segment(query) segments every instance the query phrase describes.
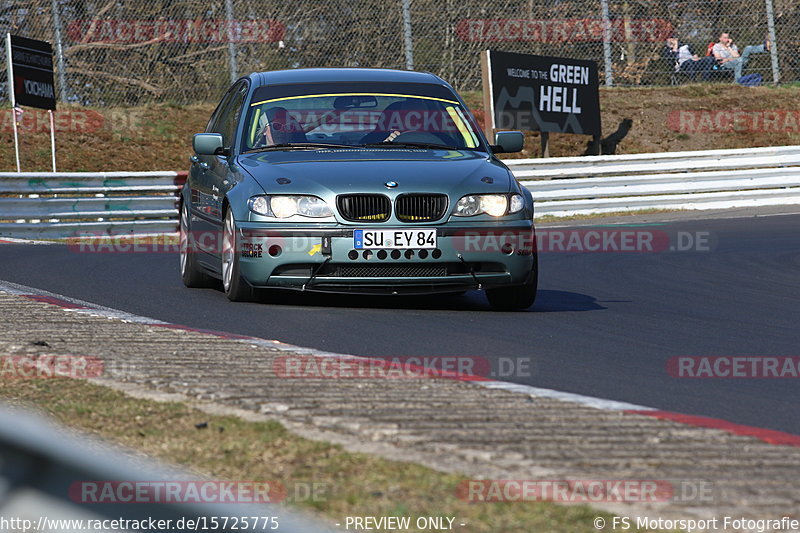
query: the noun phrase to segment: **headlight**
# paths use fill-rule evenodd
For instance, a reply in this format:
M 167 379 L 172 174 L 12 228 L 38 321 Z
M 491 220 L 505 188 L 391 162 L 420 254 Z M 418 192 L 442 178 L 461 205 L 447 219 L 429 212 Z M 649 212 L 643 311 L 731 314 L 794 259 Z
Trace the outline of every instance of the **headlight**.
M 464 217 L 473 216 L 481 214 L 487 214 L 494 217 L 498 217 L 519 212 L 524 208 L 524 199 L 521 195 L 515 194 L 510 196 L 503 194 L 487 194 L 483 195 L 468 195 L 461 198 L 456 204 L 453 213 L 454 216 L 460 216 Z
M 463 196 L 456 204 L 453 214 L 457 216 L 472 216 L 480 213 L 480 203 L 479 196 Z
M 297 199 L 293 197 L 283 196 L 277 196 L 269 198 L 270 207 L 274 216 L 278 218 L 288 218 L 298 213 Z
M 492 216 L 497 217 L 503 216 L 507 212 L 508 201 L 507 197 L 498 195 L 482 195 L 480 198 L 480 203 L 481 211 Z
M 255 196 L 250 198 L 248 202 L 248 206 L 250 210 L 263 216 L 282 218 L 288 218 L 296 215 L 313 218 L 321 218 L 332 217 L 333 214 L 323 199 L 314 196 L 298 195 L 278 195 L 270 196 Z
M 256 196 L 250 198 L 248 202 L 248 206 L 250 210 L 258 214 L 265 216 L 273 216 L 266 196 Z
M 515 194 L 510 198 L 509 213 L 516 213 L 521 211 L 525 206 L 525 202 L 523 196 L 518 194 Z
M 311 196 L 299 196 L 297 202 L 297 211 L 299 215 L 315 218 L 324 218 L 334 216 L 325 201 L 317 197 Z

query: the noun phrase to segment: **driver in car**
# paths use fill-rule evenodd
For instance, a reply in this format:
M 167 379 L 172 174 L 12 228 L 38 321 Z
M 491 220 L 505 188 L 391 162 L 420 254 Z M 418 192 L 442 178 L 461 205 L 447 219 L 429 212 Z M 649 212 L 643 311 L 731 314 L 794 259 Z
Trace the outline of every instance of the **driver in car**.
M 285 107 L 272 107 L 267 109 L 260 119 L 264 121 L 263 125 L 258 135 L 262 146 L 271 146 L 289 143 L 304 142 L 308 142 L 302 126 L 289 112 Z
M 423 132 L 438 137 L 434 142 L 443 142 L 441 135 L 445 130 L 445 124 L 447 115 L 445 111 L 437 106 L 431 106 L 419 101 L 404 100 L 389 104 L 381 113 L 373 131 L 364 136 L 360 142 L 364 144 L 378 144 L 393 141 L 405 133 Z

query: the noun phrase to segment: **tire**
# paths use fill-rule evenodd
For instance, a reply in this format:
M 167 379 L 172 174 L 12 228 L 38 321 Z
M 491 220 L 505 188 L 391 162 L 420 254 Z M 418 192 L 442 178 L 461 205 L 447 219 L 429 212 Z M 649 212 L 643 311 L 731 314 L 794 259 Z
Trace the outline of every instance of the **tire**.
M 534 252 L 533 259 L 533 266 L 531 272 L 527 281 L 522 285 L 513 286 L 486 290 L 486 295 L 489 303 L 493 310 L 498 311 L 519 311 L 527 309 L 532 306 L 536 298 L 538 283 L 538 255 Z
M 223 226 L 223 232 L 221 256 L 221 267 L 223 287 L 224 292 L 230 301 L 238 302 L 249 301 L 253 299 L 253 290 L 247 282 L 240 277 L 240 255 L 236 252 L 239 248 L 236 238 L 236 225 L 233 216 L 232 210 L 228 209 L 225 214 Z
M 211 280 L 207 274 L 201 270 L 197 264 L 197 248 L 191 233 L 190 223 L 189 208 L 187 204 L 183 202 L 181 208 L 179 227 L 179 243 L 180 271 L 182 280 L 185 286 L 189 288 L 204 288 L 210 286 Z

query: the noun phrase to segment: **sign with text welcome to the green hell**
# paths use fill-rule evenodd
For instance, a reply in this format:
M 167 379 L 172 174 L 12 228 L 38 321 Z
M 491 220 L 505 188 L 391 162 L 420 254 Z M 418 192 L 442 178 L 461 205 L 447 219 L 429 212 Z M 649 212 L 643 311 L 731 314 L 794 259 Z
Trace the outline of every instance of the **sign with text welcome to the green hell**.
M 495 129 L 531 130 L 535 131 L 571 133 L 598 136 L 601 132 L 598 68 L 595 62 L 581 60 L 491 51 L 487 51 L 487 59 L 492 124 Z
M 13 87 L 16 105 L 52 110 L 56 110 L 56 102 L 53 67 L 53 53 L 51 43 L 10 35 L 10 59 L 13 75 Z

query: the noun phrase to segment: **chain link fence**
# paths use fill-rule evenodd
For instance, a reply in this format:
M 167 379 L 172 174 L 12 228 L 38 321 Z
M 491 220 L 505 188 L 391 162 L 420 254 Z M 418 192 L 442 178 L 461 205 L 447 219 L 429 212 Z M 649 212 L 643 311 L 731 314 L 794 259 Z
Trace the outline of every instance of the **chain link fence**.
M 762 45 L 768 35 L 774 43 L 769 51 L 755 50 L 742 72 L 761 74 L 765 82 L 791 83 L 800 80 L 800 5 L 794 0 L 387 0 L 341 0 L 282 2 L 265 0 L 143 0 L 132 3 L 107 0 L 16 0 L 0 6 L 0 32 L 50 41 L 55 46 L 59 100 L 93 106 L 132 105 L 155 102 L 215 101 L 236 76 L 254 71 L 308 67 L 367 67 L 410 68 L 437 73 L 460 90 L 480 89 L 479 52 L 487 49 L 597 60 L 605 84 L 622 86 L 678 84 L 693 80 L 675 67 L 675 59 L 664 53 L 667 38 L 674 35 L 701 58 L 722 31 L 728 31 L 742 53 L 746 45 Z M 0 95 L 6 97 L 6 69 L 0 79 Z

